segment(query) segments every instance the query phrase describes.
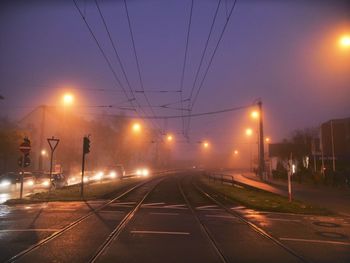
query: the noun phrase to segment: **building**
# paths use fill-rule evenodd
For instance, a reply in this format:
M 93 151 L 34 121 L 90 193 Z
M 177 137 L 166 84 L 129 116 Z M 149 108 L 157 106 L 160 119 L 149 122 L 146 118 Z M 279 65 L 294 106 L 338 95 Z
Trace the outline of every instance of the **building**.
M 332 160 L 334 155 L 336 161 L 345 162 L 350 162 L 350 116 L 349 118 L 329 120 L 321 125 L 320 134 L 320 147 L 323 153 L 324 159 L 328 160 Z

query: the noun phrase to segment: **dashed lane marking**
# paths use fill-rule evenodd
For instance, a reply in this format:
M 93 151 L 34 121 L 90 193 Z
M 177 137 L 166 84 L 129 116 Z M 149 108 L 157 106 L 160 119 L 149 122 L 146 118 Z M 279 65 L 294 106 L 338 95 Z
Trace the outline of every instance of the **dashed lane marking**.
M 0 230 L 0 233 L 13 232 L 56 232 L 61 230 L 59 229 L 7 229 L 5 230 Z
M 301 220 L 295 219 L 290 219 L 274 218 L 267 218 L 263 220 L 266 221 L 270 221 L 268 220 L 275 221 L 290 222 L 301 222 Z
M 130 231 L 130 233 L 137 234 L 153 234 L 170 235 L 190 235 L 190 233 L 188 232 L 180 232 L 164 231 L 151 231 L 133 230 L 135 231 Z
M 348 242 L 335 241 L 323 240 L 304 239 L 293 238 L 279 238 L 280 240 L 287 241 L 305 242 L 314 243 L 330 244 L 337 245 L 343 245 L 350 246 L 350 243 Z
M 179 213 L 162 213 L 152 212 L 148 214 L 157 215 L 179 215 Z
M 233 216 L 225 215 L 205 215 L 206 217 L 219 218 L 225 218 L 230 219 L 239 220 L 239 219 Z
M 159 205 L 163 205 L 166 203 L 162 202 L 157 202 L 159 203 L 147 203 L 142 205 L 142 207 L 155 206 Z

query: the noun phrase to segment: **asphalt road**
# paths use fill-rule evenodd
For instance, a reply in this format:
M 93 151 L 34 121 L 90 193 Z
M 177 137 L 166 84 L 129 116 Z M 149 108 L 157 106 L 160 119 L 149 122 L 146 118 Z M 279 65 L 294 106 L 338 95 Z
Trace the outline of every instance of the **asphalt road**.
M 59 202 L 9 207 L 2 205 L 0 209 L 0 262 L 11 259 L 20 262 L 176 262 L 341 262 L 350 262 L 350 217 L 323 217 L 262 212 L 251 210 L 223 198 L 195 183 L 195 176 L 193 172 L 182 172 L 155 179 L 137 187 L 120 196 L 125 189 L 116 195 L 117 199 L 88 202 Z M 32 249 L 20 254 L 28 248 Z

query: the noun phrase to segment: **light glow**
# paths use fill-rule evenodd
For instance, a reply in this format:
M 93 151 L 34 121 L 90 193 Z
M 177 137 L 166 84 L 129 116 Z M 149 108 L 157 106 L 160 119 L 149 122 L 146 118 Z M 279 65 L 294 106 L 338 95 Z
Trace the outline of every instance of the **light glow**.
M 256 111 L 252 111 L 250 115 L 252 117 L 250 118 L 257 119 L 259 118 L 259 112 L 255 110 Z
M 65 95 L 64 93 L 62 100 L 64 105 L 72 105 L 74 101 L 74 96 L 70 93 L 66 93 Z
M 135 123 L 132 125 L 132 129 L 134 133 L 139 133 L 141 130 L 141 124 L 139 123 Z
M 168 136 L 167 134 L 167 141 L 169 142 L 173 141 L 173 136 L 169 134 Z
M 247 128 L 245 132 L 247 136 L 252 136 L 253 132 L 254 131 L 250 128 Z
M 345 35 L 341 37 L 339 41 L 340 46 L 347 48 L 350 48 L 350 35 Z
M 5 180 L 1 182 L 0 185 L 2 187 L 6 187 L 10 185 L 11 184 L 10 181 Z

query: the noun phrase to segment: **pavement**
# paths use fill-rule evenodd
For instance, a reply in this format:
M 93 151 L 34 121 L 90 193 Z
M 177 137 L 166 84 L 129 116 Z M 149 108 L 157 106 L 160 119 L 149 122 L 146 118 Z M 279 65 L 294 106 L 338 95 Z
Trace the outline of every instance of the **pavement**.
M 0 205 L 0 263 L 35 245 L 36 247 L 14 260 L 21 262 L 155 262 L 199 262 L 203 263 L 224 262 L 350 262 L 350 217 L 333 217 L 285 214 L 252 210 L 228 200 L 222 200 L 208 189 L 203 189 L 207 194 L 198 190 L 196 183 L 196 173 L 189 171 L 157 178 L 116 199 L 85 202 L 58 202 L 12 206 Z M 208 197 L 217 198 L 218 202 Z M 46 242 L 41 241 L 46 238 Z
M 327 186 L 320 185 L 314 186 L 292 182 L 292 195 L 294 199 L 300 200 L 317 206 L 324 207 L 339 214 L 346 216 L 350 216 L 350 188 L 339 188 Z M 225 172 L 225 173 L 233 176 L 235 180 L 241 183 L 267 191 L 288 197 L 288 187 L 286 181 L 276 180 L 269 179 L 269 181 L 264 182 L 260 180 L 260 178 L 253 173 L 245 172 L 240 173 L 232 172 Z

